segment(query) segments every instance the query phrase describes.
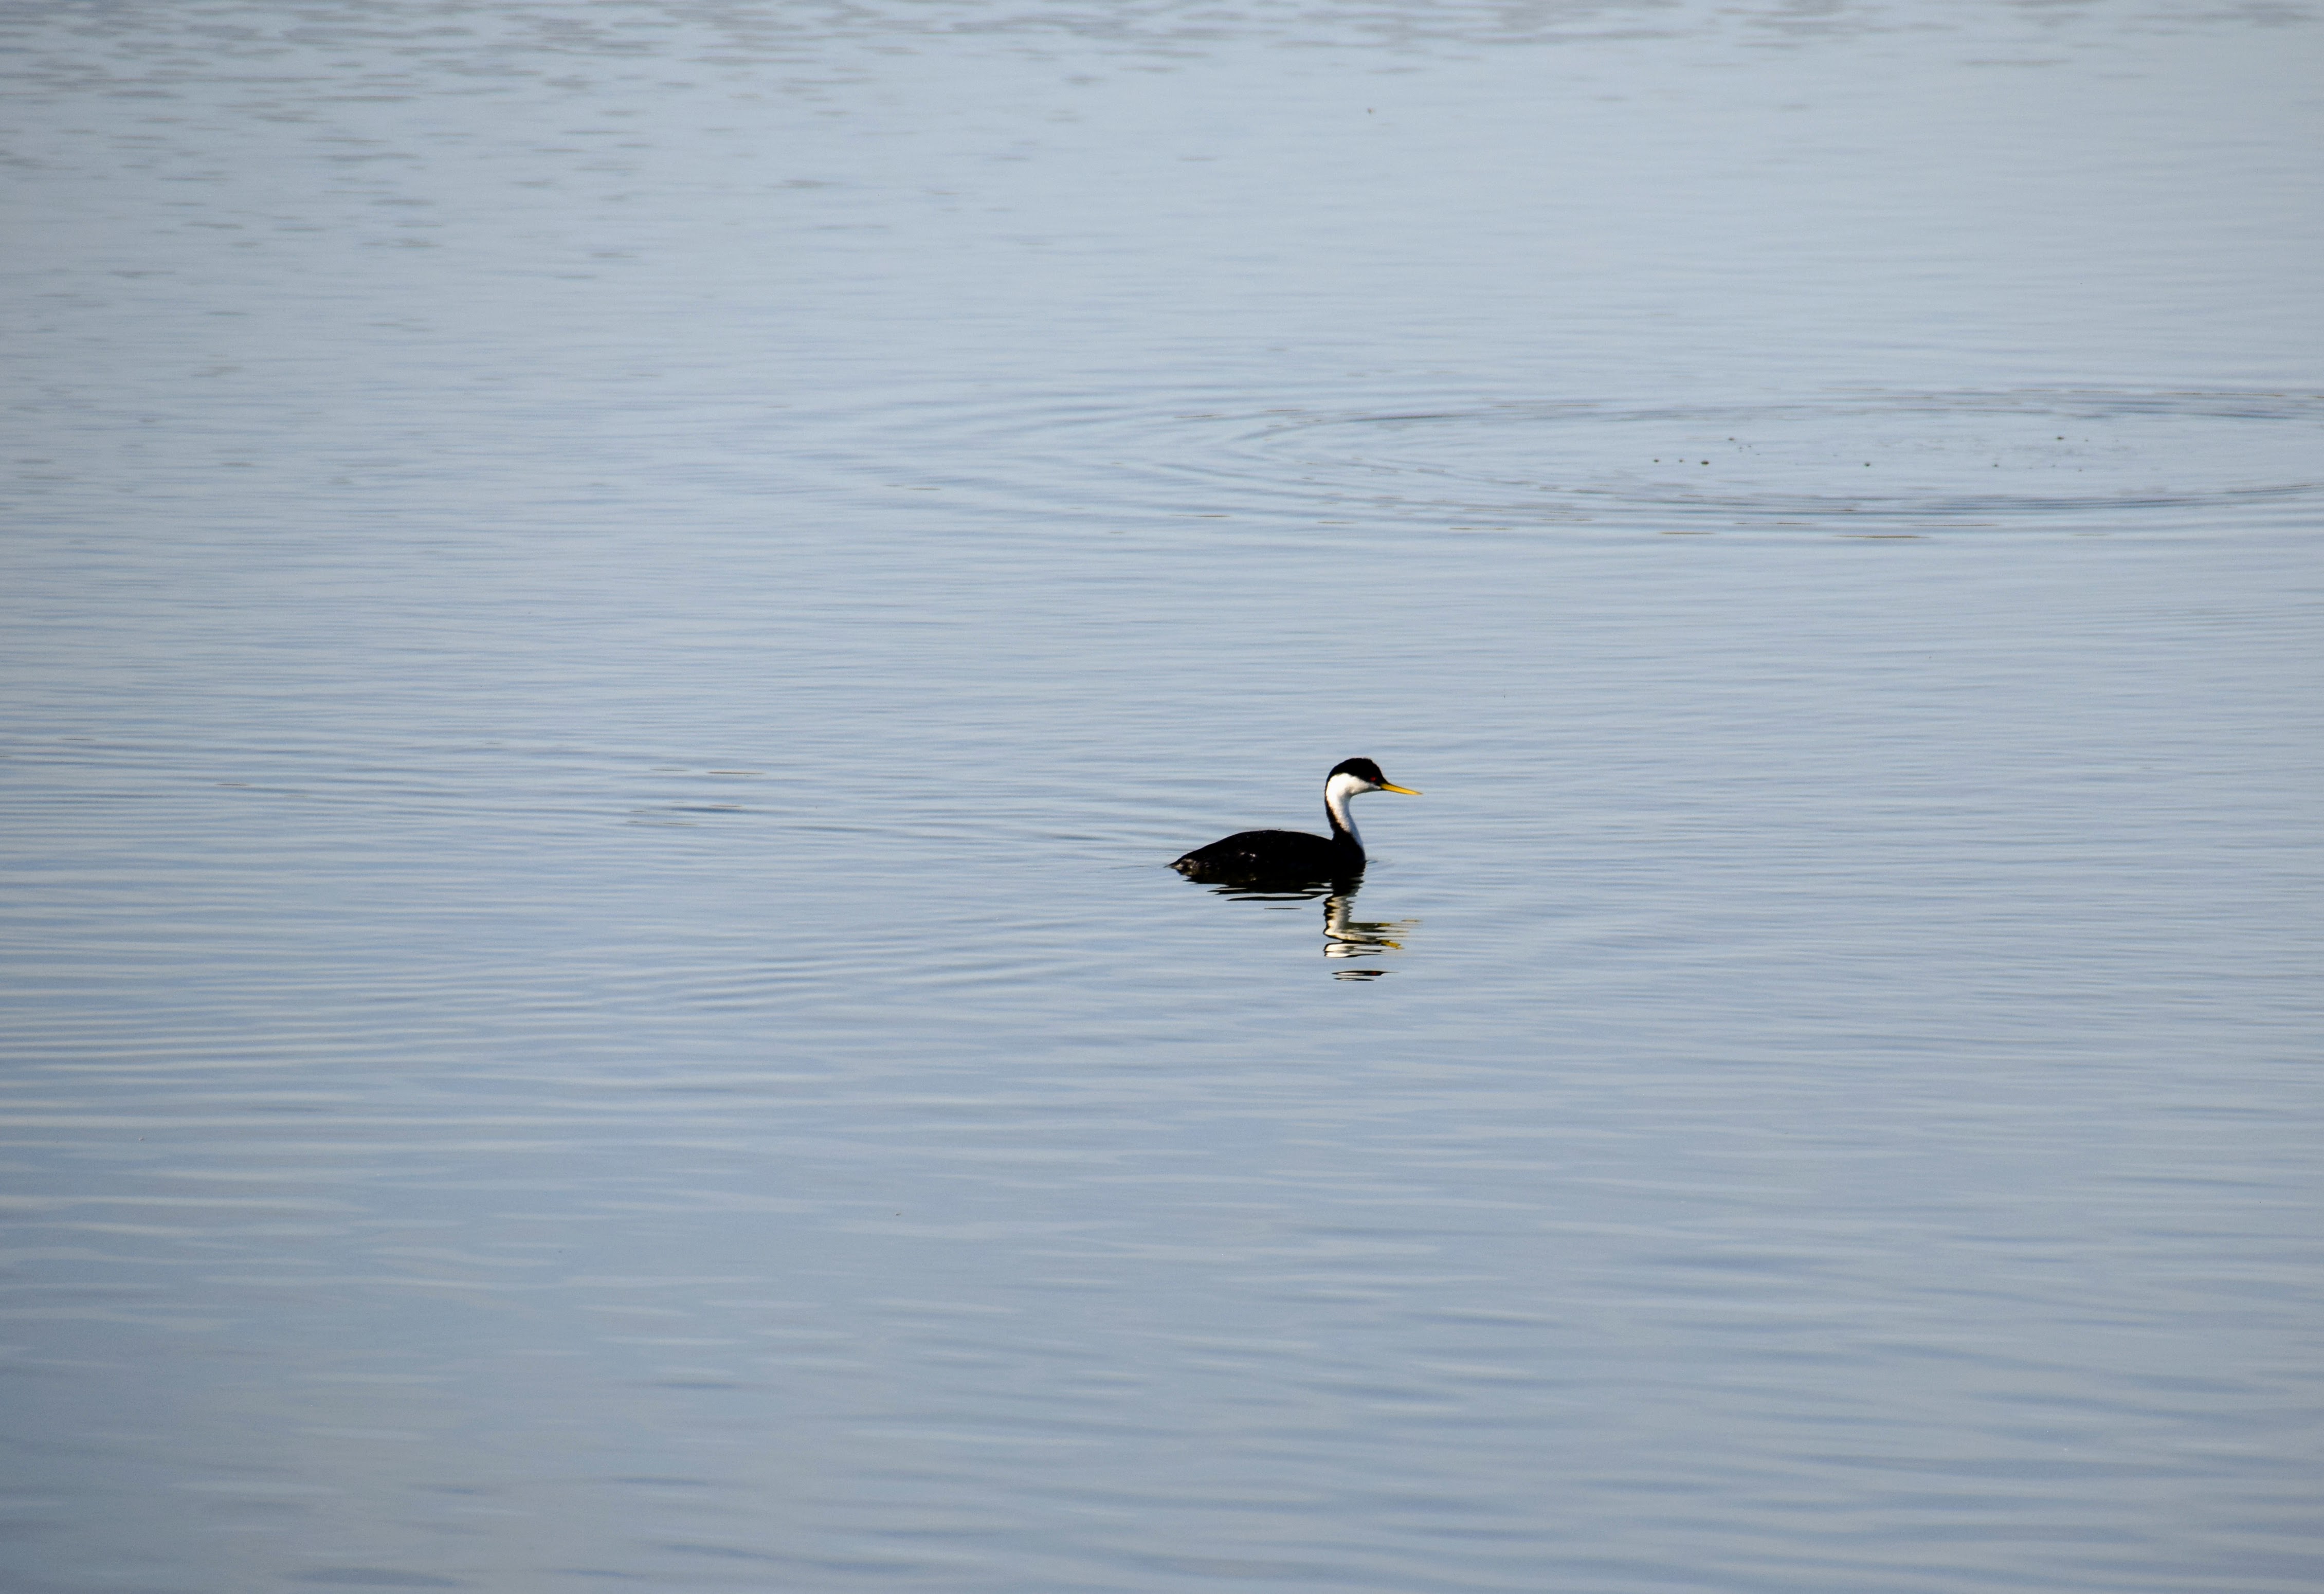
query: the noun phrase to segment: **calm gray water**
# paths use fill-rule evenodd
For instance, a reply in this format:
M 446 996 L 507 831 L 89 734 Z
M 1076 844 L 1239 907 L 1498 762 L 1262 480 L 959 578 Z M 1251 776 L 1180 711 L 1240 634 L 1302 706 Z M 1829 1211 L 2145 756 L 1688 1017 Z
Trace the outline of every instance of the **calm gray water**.
M 0 599 L 5 1199 L 0 1583 L 14 1594 L 250 1594 L 309 1589 L 735 1590 L 2308 1594 L 2324 1584 L 2324 17 L 2306 3 L 1365 3 L 115 1 L 0 9 L 7 385 Z M 1318 825 L 1323 771 L 1359 753 L 1428 795 L 1359 802 L 1374 861 L 1358 893 L 1287 900 L 1216 893 L 1162 867 L 1183 849 L 1248 825 Z

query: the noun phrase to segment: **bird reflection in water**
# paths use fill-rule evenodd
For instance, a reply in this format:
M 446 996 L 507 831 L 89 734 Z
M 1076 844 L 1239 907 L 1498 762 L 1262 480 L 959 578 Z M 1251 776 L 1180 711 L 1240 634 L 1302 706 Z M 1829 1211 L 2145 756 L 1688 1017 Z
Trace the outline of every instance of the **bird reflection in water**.
M 1420 919 L 1362 920 L 1352 917 L 1356 898 L 1361 888 L 1361 876 L 1323 881 L 1249 881 L 1213 886 L 1213 893 L 1231 899 L 1255 902 L 1269 908 L 1288 909 L 1322 898 L 1323 908 L 1323 957 L 1335 962 L 1333 977 L 1344 980 L 1378 979 L 1390 971 L 1384 968 L 1348 966 L 1404 951 L 1403 938 L 1420 926 Z

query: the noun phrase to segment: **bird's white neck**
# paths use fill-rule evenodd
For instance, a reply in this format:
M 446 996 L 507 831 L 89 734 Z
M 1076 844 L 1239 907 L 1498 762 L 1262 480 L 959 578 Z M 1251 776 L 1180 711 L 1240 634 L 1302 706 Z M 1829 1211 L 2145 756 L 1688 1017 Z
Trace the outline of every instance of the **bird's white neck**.
M 1352 796 L 1373 788 L 1358 778 L 1345 773 L 1333 775 L 1327 782 L 1325 796 L 1327 810 L 1336 829 L 1360 848 L 1363 845 L 1349 808 L 1349 800 Z

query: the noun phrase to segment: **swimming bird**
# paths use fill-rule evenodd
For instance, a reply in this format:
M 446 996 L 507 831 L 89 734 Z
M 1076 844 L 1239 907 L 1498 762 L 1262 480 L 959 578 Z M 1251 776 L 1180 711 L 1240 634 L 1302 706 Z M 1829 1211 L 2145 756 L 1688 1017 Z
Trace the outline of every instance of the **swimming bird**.
M 1345 878 L 1362 871 L 1366 857 L 1361 840 L 1349 815 L 1348 801 L 1356 795 L 1383 790 L 1415 796 L 1422 793 L 1388 782 L 1374 760 L 1359 757 L 1338 763 L 1328 775 L 1323 797 L 1331 826 L 1330 837 L 1278 830 L 1242 832 L 1194 850 L 1175 861 L 1172 867 L 1192 879 L 1238 880 L 1314 880 Z

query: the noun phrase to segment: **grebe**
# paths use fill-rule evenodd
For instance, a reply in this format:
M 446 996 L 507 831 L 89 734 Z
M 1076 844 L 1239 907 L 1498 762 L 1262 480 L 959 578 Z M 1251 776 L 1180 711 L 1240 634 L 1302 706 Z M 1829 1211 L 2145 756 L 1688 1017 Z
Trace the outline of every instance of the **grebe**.
M 1315 880 L 1350 877 L 1363 869 L 1366 852 L 1347 809 L 1348 800 L 1357 795 L 1383 790 L 1415 796 L 1423 794 L 1388 782 L 1374 760 L 1357 757 L 1336 765 L 1327 778 L 1324 798 L 1331 826 L 1330 837 L 1277 829 L 1240 833 L 1195 850 L 1175 861 L 1172 867 L 1190 878 L 1231 880 L 1268 878 Z

